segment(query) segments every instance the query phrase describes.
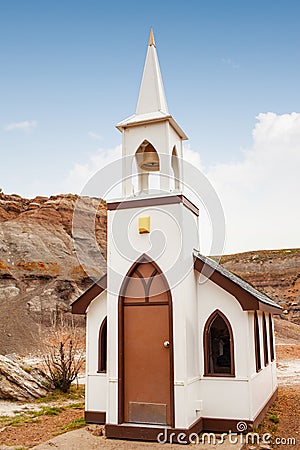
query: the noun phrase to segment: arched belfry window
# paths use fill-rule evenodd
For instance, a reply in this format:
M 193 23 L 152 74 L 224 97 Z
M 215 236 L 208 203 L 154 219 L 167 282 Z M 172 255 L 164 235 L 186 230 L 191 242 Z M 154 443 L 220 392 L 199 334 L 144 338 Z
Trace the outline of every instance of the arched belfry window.
M 180 188 L 180 181 L 179 164 L 177 152 L 175 145 L 172 152 L 171 163 L 173 171 L 174 179 L 173 186 L 172 186 L 174 190 L 179 190 Z
M 106 373 L 107 369 L 107 317 L 105 317 L 102 322 L 99 330 L 98 345 L 98 372 L 101 373 Z
M 160 163 L 158 154 L 154 147 L 151 143 L 146 140 L 144 140 L 142 144 L 141 144 L 136 152 L 136 158 L 138 167 L 143 171 L 149 172 L 158 171 L 160 170 Z
M 156 173 L 160 171 L 160 162 L 158 154 L 156 150 L 152 144 L 148 141 L 144 140 L 136 151 L 134 161 L 137 167 L 138 179 L 138 191 L 147 191 L 151 188 L 152 189 L 159 187 L 158 181 L 158 177 Z
M 204 330 L 204 375 L 209 376 L 235 376 L 234 357 L 234 345 L 232 329 L 228 320 L 224 314 L 217 309 L 209 318 L 206 323 Z

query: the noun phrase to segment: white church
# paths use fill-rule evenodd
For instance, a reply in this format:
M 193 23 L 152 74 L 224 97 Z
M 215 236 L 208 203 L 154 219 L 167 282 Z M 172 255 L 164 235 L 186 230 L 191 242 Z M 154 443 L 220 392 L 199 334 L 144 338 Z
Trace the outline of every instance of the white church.
M 173 443 L 180 433 L 186 433 L 239 431 L 238 422 L 245 422 L 250 429 L 257 426 L 276 397 L 277 391 L 273 314 L 280 314 L 281 308 L 269 298 L 235 275 L 199 252 L 198 209 L 182 190 L 182 173 L 183 141 L 188 138 L 168 111 L 153 34 L 151 30 L 139 96 L 135 114 L 116 126 L 122 132 L 123 172 L 123 198 L 107 202 L 108 213 L 107 272 L 72 304 L 72 313 L 86 315 L 87 338 L 85 418 L 87 422 L 105 424 L 106 436 L 110 438 L 145 440 L 156 440 L 159 433 L 173 434 Z M 118 248 L 118 241 L 113 234 L 126 229 L 129 241 L 133 243 L 137 254 L 135 259 Z M 154 230 L 167 237 L 163 252 L 154 247 L 158 241 L 150 236 Z M 150 181 L 153 174 L 159 179 L 160 191 L 150 190 Z M 137 168 L 137 187 L 131 180 L 133 165 Z M 198 233 L 189 232 L 191 223 Z

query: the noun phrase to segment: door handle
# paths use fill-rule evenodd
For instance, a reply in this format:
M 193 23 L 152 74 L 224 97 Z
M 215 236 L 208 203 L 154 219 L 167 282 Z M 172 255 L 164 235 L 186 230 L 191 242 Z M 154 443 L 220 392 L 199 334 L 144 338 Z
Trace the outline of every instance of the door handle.
M 167 340 L 163 342 L 165 343 L 163 344 L 165 348 L 169 348 L 170 346 L 170 342 Z

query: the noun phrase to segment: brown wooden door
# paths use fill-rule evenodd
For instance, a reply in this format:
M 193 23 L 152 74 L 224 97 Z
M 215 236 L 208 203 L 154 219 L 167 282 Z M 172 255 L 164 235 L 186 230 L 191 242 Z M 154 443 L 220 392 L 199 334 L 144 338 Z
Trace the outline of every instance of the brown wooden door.
M 121 392 L 123 396 L 123 422 L 169 425 L 173 425 L 173 398 L 172 335 L 170 294 L 166 289 L 166 281 L 154 264 L 148 262 L 139 264 L 131 274 L 125 290 L 125 295 L 122 300 L 123 343 L 122 347 L 123 355 L 123 388 Z

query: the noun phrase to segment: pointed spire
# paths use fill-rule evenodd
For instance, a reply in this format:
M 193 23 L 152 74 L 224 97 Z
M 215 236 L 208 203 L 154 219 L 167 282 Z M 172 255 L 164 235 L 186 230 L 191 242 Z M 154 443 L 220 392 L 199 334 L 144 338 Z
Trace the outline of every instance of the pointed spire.
M 152 46 L 152 45 L 156 47 L 156 44 L 155 43 L 153 30 L 154 29 L 150 28 L 150 34 L 148 44 L 148 46 Z
M 137 116 L 138 115 L 157 112 L 159 111 L 168 115 L 168 109 L 163 84 L 155 44 L 153 31 L 151 27 L 147 52 L 142 79 L 139 95 L 136 111 Z

